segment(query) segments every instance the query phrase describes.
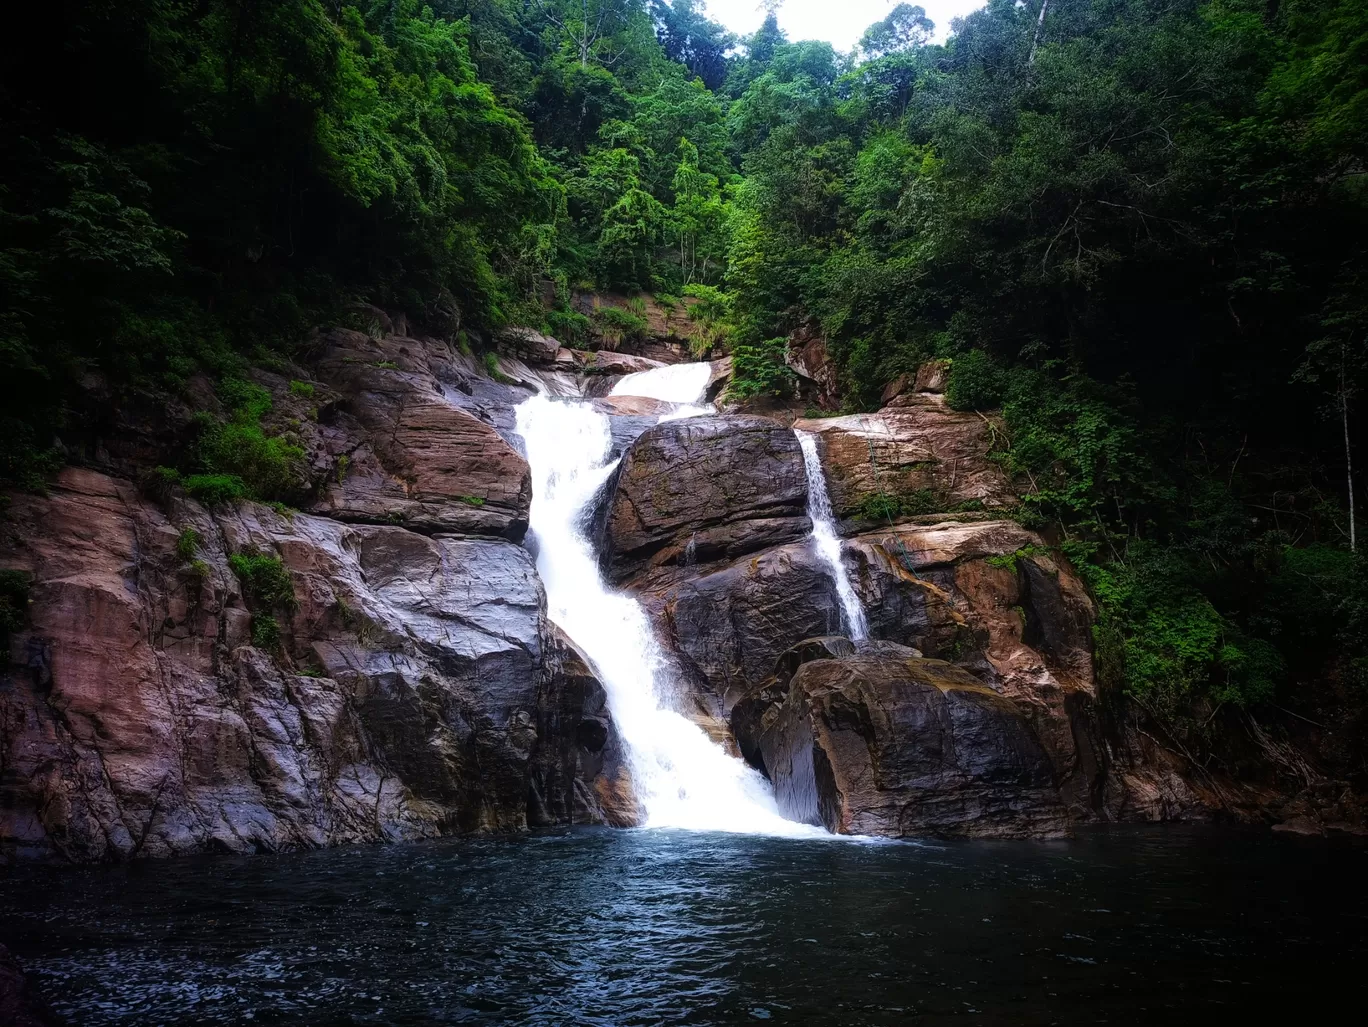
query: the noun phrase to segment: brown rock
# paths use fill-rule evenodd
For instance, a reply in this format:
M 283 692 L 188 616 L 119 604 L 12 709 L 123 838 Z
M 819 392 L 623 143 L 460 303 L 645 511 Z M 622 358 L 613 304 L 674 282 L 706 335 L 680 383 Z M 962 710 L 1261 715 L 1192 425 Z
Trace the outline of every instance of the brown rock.
M 633 416 L 659 418 L 674 411 L 676 405 L 663 401 L 644 397 L 626 396 L 608 396 L 595 401 L 595 407 L 611 416 Z
M 914 388 L 916 392 L 925 393 L 944 393 L 948 383 L 951 362 L 947 360 L 932 360 L 924 363 L 920 366 L 915 377 Z
M 785 815 L 841 833 L 888 836 L 1057 837 L 1068 832 L 1068 819 L 1054 789 L 1050 765 L 1036 738 L 1013 704 L 952 664 L 922 659 L 859 655 L 804 663 L 794 675 L 781 702 L 771 697 L 761 712 L 742 708 L 732 723 L 760 731 L 742 742 L 743 751 L 757 752 Z
M 625 375 L 642 372 L 666 366 L 663 362 L 625 353 L 608 351 L 595 352 L 585 367 L 586 373 L 600 375 Z
M 486 422 L 452 404 L 421 353 L 394 340 L 385 345 L 354 332 L 335 330 L 326 338 L 331 347 L 319 371 L 343 397 L 341 406 L 365 433 L 323 492 L 309 510 L 349 522 L 399 523 L 425 533 L 452 532 L 502 536 L 518 541 L 526 531 L 531 495 L 530 471 L 522 457 Z
M 715 416 L 668 422 L 646 431 L 628 450 L 608 496 L 600 554 L 611 579 L 620 582 L 660 565 L 728 559 L 808 535 L 812 525 L 806 514 L 807 486 L 801 453 L 795 435 L 774 422 L 758 418 Z
M 526 327 L 509 327 L 500 331 L 497 336 L 497 343 L 501 353 L 527 362 L 534 365 L 549 365 L 557 363 L 562 347 L 558 340 Z
M 881 494 L 899 498 L 914 513 L 944 512 L 969 503 L 991 508 L 1016 503 L 1016 494 L 999 466 L 987 458 L 993 441 L 992 427 L 977 414 L 951 411 L 940 396 L 916 393 L 917 405 L 868 414 L 798 421 L 793 427 L 817 434 L 834 509 L 842 519 L 858 517 L 868 498 Z
M 715 402 L 726 389 L 730 383 L 733 376 L 733 358 L 729 356 L 712 362 L 712 370 L 705 391 L 705 398 L 710 402 Z
M 829 355 L 826 339 L 814 326 L 806 325 L 791 334 L 788 341 L 787 363 L 800 377 L 811 383 L 812 396 L 818 406 L 828 410 L 840 409 L 840 371 Z
M 577 701 L 591 718 L 603 713 L 583 666 L 570 672 L 545 614 L 544 596 L 529 553 L 506 540 L 434 539 L 393 527 L 351 526 L 301 513 L 288 518 L 251 503 L 213 517 L 193 502 L 174 502 L 172 517 L 140 497 L 129 483 L 68 467 L 48 497 L 15 495 L 0 564 L 32 575 L 28 623 L 11 638 L 11 663 L 0 676 L 0 750 L 6 761 L 0 784 L 0 855 L 102 860 L 209 850 L 250 851 L 432 836 L 457 830 L 517 830 L 527 825 L 535 770 L 540 807 L 553 816 L 609 819 L 619 814 L 575 802 L 574 795 L 603 793 L 620 805 L 626 788 L 610 752 L 587 772 L 611 776 L 611 783 L 576 778 L 580 765 L 543 755 L 570 745 L 557 731 L 578 732 Z M 296 597 L 293 609 L 257 609 L 228 566 L 227 554 L 251 548 L 281 558 Z M 270 614 L 280 623 L 282 641 L 276 655 L 251 647 L 249 626 Z M 176 556 L 177 536 L 189 526 L 201 537 L 195 566 Z

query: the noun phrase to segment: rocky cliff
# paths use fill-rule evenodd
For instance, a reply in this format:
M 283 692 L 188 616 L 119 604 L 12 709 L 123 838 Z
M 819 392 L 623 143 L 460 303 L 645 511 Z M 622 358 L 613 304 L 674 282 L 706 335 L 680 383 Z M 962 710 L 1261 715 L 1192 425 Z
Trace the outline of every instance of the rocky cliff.
M 208 508 L 177 489 L 140 489 L 140 475 L 182 446 L 192 403 L 151 412 L 109 404 L 82 450 L 45 495 L 13 494 L 0 529 L 0 567 L 25 581 L 27 600 L 0 683 L 0 855 L 89 861 L 209 850 L 256 851 L 575 823 L 634 824 L 639 815 L 604 691 L 584 659 L 547 619 L 545 595 L 526 541 L 531 490 L 512 409 L 534 389 L 587 400 L 651 361 L 610 353 L 574 355 L 534 332 L 507 336 L 492 367 L 444 341 L 414 336 L 378 312 L 372 334 L 337 329 L 318 336 L 307 367 L 255 376 L 274 398 L 268 424 L 303 448 L 298 510 L 245 502 Z M 1151 738 L 1108 723 L 1092 672 L 1092 604 L 1082 584 L 1039 538 L 1005 517 L 1011 486 L 988 459 L 993 423 L 945 408 L 934 372 L 895 391 L 881 413 L 798 423 L 816 436 L 843 530 L 846 567 L 867 610 L 873 642 L 847 642 L 830 576 L 808 542 L 807 483 L 797 438 L 785 424 L 744 414 L 662 422 L 653 401 L 601 400 L 623 461 L 602 495 L 595 523 L 605 576 L 643 601 L 669 654 L 685 711 L 769 776 L 790 815 L 840 831 L 898 835 L 1056 835 L 1085 820 L 1199 816 L 1243 802 Z M 931 510 L 886 509 L 873 519 L 869 498 L 916 493 Z
M 506 831 L 554 823 L 632 823 L 636 813 L 602 689 L 574 647 L 547 620 L 543 590 L 524 540 L 530 495 L 527 464 L 510 443 L 513 404 L 530 394 L 507 380 L 556 380 L 557 370 L 504 361 L 498 382 L 452 346 L 429 339 L 336 330 L 320 338 L 305 400 L 292 393 L 287 379 L 263 373 L 256 379 L 274 394 L 272 417 L 306 448 L 307 490 L 301 511 L 249 503 L 207 508 L 176 489 L 152 499 L 134 484 L 138 474 L 177 446 L 177 424 L 157 434 L 122 410 L 113 413 L 86 466 L 64 469 L 46 495 L 13 494 L 0 531 L 0 565 L 28 581 L 25 622 L 9 638 L 10 661 L 0 681 L 0 853 L 91 860 L 209 850 L 245 851 L 428 837 L 455 831 Z M 285 593 L 267 599 L 234 557 L 280 563 Z

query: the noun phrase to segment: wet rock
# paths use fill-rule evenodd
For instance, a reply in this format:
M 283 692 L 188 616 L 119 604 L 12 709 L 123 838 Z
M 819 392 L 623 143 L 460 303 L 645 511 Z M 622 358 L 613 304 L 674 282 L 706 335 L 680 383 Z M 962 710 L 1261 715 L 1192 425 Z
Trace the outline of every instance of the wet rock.
M 781 809 L 791 818 L 824 825 L 833 832 L 884 836 L 1053 837 L 1067 833 L 1069 820 L 1054 788 L 1050 762 L 1016 706 L 959 668 L 942 661 L 859 655 L 802 663 L 781 698 L 762 694 L 742 702 L 733 720 L 744 751 L 755 753 L 775 787 Z
M 977 414 L 950 410 L 941 396 L 924 392 L 898 397 L 909 401 L 907 406 L 886 409 L 878 413 L 798 421 L 793 427 L 816 434 L 834 508 L 840 519 L 860 518 L 871 498 L 886 496 L 902 506 L 902 515 L 949 511 L 962 507 L 990 508 L 1016 504 L 1016 495 L 1000 466 L 987 458 L 993 442 L 993 427 Z
M 594 353 L 585 365 L 584 369 L 587 373 L 597 375 L 611 375 L 624 376 L 630 374 L 643 372 L 666 366 L 664 362 L 630 354 L 605 350 Z
M 593 404 L 595 408 L 611 416 L 631 416 L 652 418 L 653 425 L 662 417 L 674 411 L 677 405 L 664 401 L 645 397 L 623 396 L 611 396 L 595 400 Z
M 640 824 L 644 815 L 636 800 L 623 743 L 608 708 L 606 693 L 590 668 L 586 657 L 557 629 L 548 647 L 552 663 L 551 690 L 538 705 L 541 717 L 538 727 L 541 736 L 558 740 L 554 745 L 541 746 L 533 774 L 533 798 L 529 808 L 529 821 L 534 827 L 556 824 L 602 824 L 615 827 L 630 827 Z
M 807 487 L 802 458 L 796 437 L 782 426 L 761 418 L 715 416 L 668 422 L 643 433 L 626 454 L 603 518 L 601 553 L 609 578 L 620 583 L 651 568 L 687 561 L 706 562 L 727 559 L 806 536 L 812 527 L 806 513 Z
M 0 677 L 0 750 L 7 758 L 0 790 L 0 854 L 89 861 L 212 850 L 244 852 L 429 837 L 454 831 L 516 831 L 529 823 L 534 774 L 542 809 L 565 818 L 585 790 L 625 805 L 630 783 L 578 778 L 581 772 L 618 774 L 612 758 L 581 766 L 545 756 L 574 746 L 581 720 L 602 716 L 602 703 L 585 674 L 562 657 L 530 554 L 504 539 L 432 538 L 394 527 L 355 525 L 248 504 L 212 516 L 193 502 L 174 500 L 168 513 L 142 499 L 129 483 L 68 467 L 49 497 L 15 496 L 0 564 L 32 575 L 28 621 L 11 639 L 11 654 L 46 653 L 46 659 L 12 662 Z M 228 554 L 251 549 L 278 557 L 290 578 L 294 604 L 264 611 L 247 595 L 228 564 Z M 280 645 L 271 652 L 251 645 L 257 623 L 270 616 L 279 623 Z M 177 539 L 186 527 L 199 533 L 195 564 L 176 555 Z
M 1111 814 L 1106 793 L 1108 773 L 1097 717 L 1091 653 L 1092 604 L 1078 578 L 1049 555 L 1039 537 L 1009 521 L 906 526 L 847 539 L 843 558 L 867 614 L 872 640 L 861 644 L 862 655 L 881 645 L 901 646 L 958 664 L 1017 705 L 1047 750 L 1071 814 L 1080 820 Z M 696 704 L 715 718 L 726 719 L 740 700 L 769 679 L 786 651 L 812 637 L 843 632 L 841 609 L 829 571 L 807 540 L 767 549 L 724 564 L 661 567 L 642 576 L 632 587 L 651 615 L 680 680 L 685 681 Z

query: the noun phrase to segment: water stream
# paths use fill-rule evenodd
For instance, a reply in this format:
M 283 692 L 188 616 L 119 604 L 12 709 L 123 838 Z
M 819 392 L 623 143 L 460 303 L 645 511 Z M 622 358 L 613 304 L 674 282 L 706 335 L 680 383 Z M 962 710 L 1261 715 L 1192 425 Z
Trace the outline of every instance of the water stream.
M 853 587 L 842 557 L 842 544 L 836 529 L 836 523 L 815 438 L 808 432 L 795 431 L 802 449 L 809 490 L 808 512 L 813 524 L 813 541 L 819 555 L 829 568 L 835 582 L 842 609 L 844 633 L 853 640 L 858 641 L 868 638 L 868 625 L 865 611 Z
M 796 836 L 822 834 L 817 829 L 787 821 L 779 813 L 770 786 L 761 775 L 714 743 L 705 731 L 678 711 L 664 656 L 644 608 L 630 595 L 615 591 L 604 582 L 586 527 L 597 495 L 612 472 L 610 420 L 587 402 L 535 396 L 517 407 L 517 429 L 525 443 L 535 487 L 530 519 L 538 548 L 538 567 L 547 591 L 550 617 L 587 654 L 606 690 L 614 720 L 627 750 L 637 797 L 644 808 L 646 826 Z M 706 364 L 669 367 L 625 378 L 613 394 L 646 396 L 680 405 L 673 417 L 701 410 L 710 368 Z

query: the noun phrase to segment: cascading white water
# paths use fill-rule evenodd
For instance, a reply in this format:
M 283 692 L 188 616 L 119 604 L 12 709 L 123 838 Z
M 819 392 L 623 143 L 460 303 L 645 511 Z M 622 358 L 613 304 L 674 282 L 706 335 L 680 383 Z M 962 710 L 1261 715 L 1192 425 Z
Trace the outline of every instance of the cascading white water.
M 836 530 L 836 523 L 815 438 L 810 433 L 795 430 L 802 450 L 809 489 L 808 513 L 813 523 L 813 541 L 820 556 L 830 569 L 835 582 L 842 608 L 845 632 L 853 641 L 868 639 L 868 625 L 865 611 L 853 587 L 842 558 L 842 544 Z
M 716 745 L 700 727 L 670 707 L 663 655 L 644 609 L 631 596 L 608 589 L 584 529 L 594 497 L 613 471 L 609 419 L 586 403 L 535 396 L 517 407 L 517 429 L 525 442 L 535 488 L 530 520 L 539 550 L 538 566 L 546 588 L 551 619 L 589 656 L 608 695 L 611 713 L 627 750 L 637 795 L 646 812 L 646 826 L 799 836 L 822 835 L 821 830 L 782 819 L 768 783 L 757 772 Z M 707 364 L 701 375 L 696 368 L 669 368 L 646 373 L 631 388 L 686 405 L 700 401 L 707 382 Z
M 628 375 L 616 384 L 610 395 L 657 399 L 662 401 L 688 405 L 697 405 L 701 403 L 712 373 L 712 367 L 708 362 L 667 366 Z

